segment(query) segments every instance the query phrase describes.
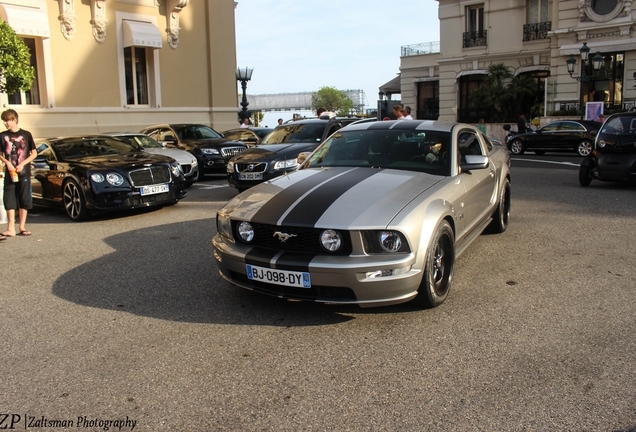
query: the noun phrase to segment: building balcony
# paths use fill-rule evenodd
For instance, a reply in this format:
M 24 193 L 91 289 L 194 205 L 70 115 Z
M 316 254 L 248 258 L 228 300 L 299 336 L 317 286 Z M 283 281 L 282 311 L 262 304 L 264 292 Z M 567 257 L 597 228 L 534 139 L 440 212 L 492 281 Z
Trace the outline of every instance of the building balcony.
M 548 33 L 551 29 L 551 22 L 550 21 L 546 22 L 529 24 L 524 25 L 523 30 L 523 42 L 528 41 L 539 40 L 548 38 Z
M 404 57 L 419 55 L 438 53 L 440 52 L 440 41 L 430 42 L 411 45 L 403 46 L 401 48 L 401 56 Z
M 476 47 L 483 46 L 487 46 L 487 30 L 480 30 L 482 31 L 463 32 L 463 48 Z

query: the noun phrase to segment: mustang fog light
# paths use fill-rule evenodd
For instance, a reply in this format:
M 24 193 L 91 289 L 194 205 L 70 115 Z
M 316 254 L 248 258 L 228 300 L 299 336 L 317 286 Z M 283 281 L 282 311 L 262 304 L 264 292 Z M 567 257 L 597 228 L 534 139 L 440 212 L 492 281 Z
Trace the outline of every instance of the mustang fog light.
M 108 173 L 106 176 L 106 180 L 111 184 L 115 186 L 120 186 L 124 183 L 124 179 L 120 174 L 116 173 Z
M 102 174 L 98 173 L 93 173 L 95 174 L 91 174 L 91 178 L 94 182 L 98 183 L 102 183 L 104 181 L 104 177 Z
M 411 267 L 409 266 L 395 269 L 383 270 L 379 270 L 370 272 L 366 272 L 365 276 L 369 279 L 386 277 L 390 276 L 394 276 L 407 273 Z
M 250 242 L 253 240 L 254 236 L 254 230 L 252 225 L 248 222 L 242 222 L 238 225 L 237 230 L 238 234 L 241 239 L 246 242 Z
M 329 229 L 324 231 L 323 231 L 320 237 L 321 244 L 324 249 L 330 252 L 336 252 L 341 248 L 342 244 L 342 237 L 339 232 Z
M 397 232 L 391 231 L 381 231 L 379 234 L 378 239 L 383 250 L 391 253 L 399 251 L 402 245 L 402 241 L 400 236 Z

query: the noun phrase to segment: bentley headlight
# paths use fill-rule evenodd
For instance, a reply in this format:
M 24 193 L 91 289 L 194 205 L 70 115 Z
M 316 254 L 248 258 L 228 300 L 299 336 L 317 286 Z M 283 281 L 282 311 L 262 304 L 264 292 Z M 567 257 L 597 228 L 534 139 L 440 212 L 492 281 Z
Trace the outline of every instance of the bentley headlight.
M 283 169 L 294 168 L 298 166 L 298 163 L 296 158 L 293 159 L 285 160 L 275 162 L 274 166 L 274 170 L 279 170 Z
M 245 222 L 245 221 L 238 224 L 237 231 L 238 234 L 241 239 L 246 242 L 250 242 L 253 240 L 254 236 L 254 229 L 252 225 L 248 222 Z
M 100 173 L 93 173 L 95 174 L 91 174 L 91 178 L 94 182 L 98 183 L 102 183 L 105 180 L 103 175 Z
M 597 142 L 598 147 L 604 148 L 606 145 L 606 144 L 605 140 L 602 140 L 602 139 Z
M 392 231 L 381 231 L 378 236 L 378 238 L 381 247 L 384 251 L 392 253 L 399 251 L 402 245 L 402 241 L 400 236 L 398 232 Z
M 124 183 L 124 179 L 120 174 L 116 173 L 107 173 L 106 178 L 107 182 L 114 186 L 120 186 Z
M 202 148 L 200 149 L 203 154 L 216 154 L 216 155 L 220 154 L 218 150 L 213 148 Z
M 329 229 L 322 232 L 320 239 L 321 244 L 324 249 L 330 252 L 337 252 L 341 247 L 343 242 L 342 237 L 340 233 L 334 230 Z
M 233 243 L 233 238 L 231 230 L 231 221 L 228 215 L 220 213 L 217 213 L 217 232 L 224 237 Z
M 231 173 L 234 172 L 234 162 L 230 160 L 227 164 L 226 167 L 226 171 L 227 173 Z

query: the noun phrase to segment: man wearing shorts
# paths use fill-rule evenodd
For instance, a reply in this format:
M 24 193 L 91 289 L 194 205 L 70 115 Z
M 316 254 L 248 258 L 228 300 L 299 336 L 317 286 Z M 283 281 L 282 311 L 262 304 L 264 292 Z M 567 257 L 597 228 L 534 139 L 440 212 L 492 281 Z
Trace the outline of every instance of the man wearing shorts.
M 4 184 L 4 197 L 3 201 L 8 221 L 7 229 L 0 236 L 0 241 L 17 235 L 26 236 L 32 235 L 30 231 L 26 230 L 26 222 L 28 210 L 32 209 L 32 201 L 30 171 L 30 164 L 37 156 L 36 147 L 31 133 L 18 127 L 18 113 L 12 109 L 7 109 L 0 116 L 7 130 L 0 134 L 0 160 L 5 163 Z M 18 210 L 19 223 L 17 232 L 15 228 L 15 221 L 16 210 Z M 17 182 L 12 178 L 11 171 L 17 171 Z

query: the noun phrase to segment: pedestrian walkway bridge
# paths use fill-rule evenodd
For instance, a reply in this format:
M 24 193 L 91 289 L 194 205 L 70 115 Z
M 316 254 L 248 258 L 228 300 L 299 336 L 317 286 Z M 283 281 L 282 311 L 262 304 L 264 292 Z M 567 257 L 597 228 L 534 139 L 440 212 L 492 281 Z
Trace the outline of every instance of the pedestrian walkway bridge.
M 276 94 L 246 95 L 249 104 L 248 109 L 252 111 L 282 111 L 305 110 L 312 110 L 312 96 L 313 92 L 302 92 L 298 93 L 282 93 Z M 353 102 L 353 109 L 355 113 L 362 113 L 366 104 L 366 98 L 363 90 L 342 90 Z M 239 95 L 239 105 L 242 98 L 242 95 Z

